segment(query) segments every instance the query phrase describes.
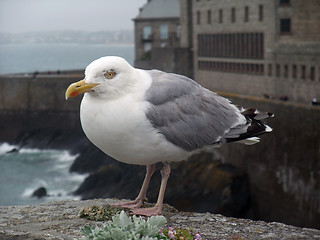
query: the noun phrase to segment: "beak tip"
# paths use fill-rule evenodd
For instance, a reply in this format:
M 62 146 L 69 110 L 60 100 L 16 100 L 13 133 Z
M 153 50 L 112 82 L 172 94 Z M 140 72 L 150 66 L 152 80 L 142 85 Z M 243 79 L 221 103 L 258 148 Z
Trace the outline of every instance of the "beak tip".
M 79 94 L 83 94 L 83 93 L 91 91 L 92 88 L 98 85 L 99 84 L 92 83 L 88 83 L 90 84 L 85 83 L 85 80 L 80 80 L 80 81 L 73 83 L 68 87 L 65 93 L 65 98 L 67 101 L 70 97 L 71 98 L 78 96 Z
M 68 91 L 66 91 L 65 96 L 65 100 L 68 100 L 70 97 L 70 93 L 69 95 Z

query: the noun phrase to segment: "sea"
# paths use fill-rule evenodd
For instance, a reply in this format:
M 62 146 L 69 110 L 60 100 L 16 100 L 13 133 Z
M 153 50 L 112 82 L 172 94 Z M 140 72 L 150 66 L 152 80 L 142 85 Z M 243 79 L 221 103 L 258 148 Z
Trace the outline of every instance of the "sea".
M 87 175 L 83 175 L 69 172 L 69 168 L 77 156 L 70 154 L 67 150 L 37 149 L 22 148 L 6 143 L 0 143 L 0 206 L 15 205 L 27 205 L 38 204 L 50 201 L 72 199 L 78 199 L 79 197 L 72 194 L 84 180 Z M 31 72 L 74 70 L 83 69 L 92 61 L 100 57 L 109 55 L 120 56 L 124 58 L 132 65 L 134 61 L 134 44 L 123 45 L 93 44 L 56 44 L 52 43 L 48 44 L 43 43 L 39 44 L 32 44 L 0 44 L 0 74 L 33 73 Z M 48 196 L 39 199 L 32 196 L 33 191 L 41 187 L 46 188 Z M 19 149 L 19 151 L 11 151 L 14 149 Z
M 72 193 L 81 183 L 85 179 L 86 175 L 82 174 L 70 173 L 69 169 L 72 163 L 77 156 L 71 154 L 66 150 L 54 150 L 50 149 L 46 150 L 23 148 L 18 151 L 11 151 L 19 147 L 5 143 L 1 143 L 0 146 L 0 164 L 1 168 L 0 181 L 0 206 L 15 205 L 28 205 L 37 204 L 49 201 L 72 199 L 78 199 L 79 197 L 73 195 Z M 47 196 L 42 198 L 32 197 L 32 193 L 40 187 L 44 187 L 47 191 Z
M 0 44 L 0 74 L 23 73 L 29 73 L 37 71 L 41 71 L 74 70 L 83 69 L 91 62 L 99 57 L 108 56 L 119 56 L 125 58 L 132 65 L 134 61 L 134 44 L 124 44 L 120 45 L 114 44 L 93 44 L 59 43 L 22 43 L 20 44 Z

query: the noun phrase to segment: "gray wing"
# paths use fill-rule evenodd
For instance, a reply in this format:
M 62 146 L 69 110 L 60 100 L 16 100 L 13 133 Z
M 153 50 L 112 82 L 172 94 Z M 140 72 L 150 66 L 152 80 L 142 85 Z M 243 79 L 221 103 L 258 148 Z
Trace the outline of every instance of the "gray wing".
M 146 94 L 146 99 L 151 103 L 151 107 L 148 111 L 146 115 L 156 129 L 165 136 L 168 141 L 188 151 L 190 151 L 220 142 L 224 135 L 230 131 L 230 129 L 236 127 L 240 122 L 245 121 L 239 110 L 226 99 L 202 87 L 194 81 L 184 76 L 164 72 L 155 70 L 148 71 L 152 78 L 152 83 Z

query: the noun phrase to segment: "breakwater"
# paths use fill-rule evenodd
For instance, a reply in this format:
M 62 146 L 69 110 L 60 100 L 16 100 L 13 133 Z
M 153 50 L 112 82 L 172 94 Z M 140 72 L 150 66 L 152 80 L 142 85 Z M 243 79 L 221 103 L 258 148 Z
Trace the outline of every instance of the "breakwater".
M 269 221 L 278 221 L 305 227 L 319 227 L 320 217 L 320 131 L 320 108 L 296 104 L 222 93 L 235 103 L 248 107 L 254 107 L 275 113 L 276 117 L 267 122 L 275 129 L 272 133 L 262 136 L 261 143 L 251 146 L 245 146 L 238 144 L 230 144 L 222 147 L 219 151 L 224 162 L 232 164 L 246 171 L 249 176 L 251 200 L 252 207 L 247 215 L 251 218 Z M 79 121 L 79 110 L 80 98 L 71 99 L 68 103 L 64 98 L 65 89 L 70 83 L 83 78 L 82 72 L 72 72 L 74 73 L 50 74 L 1 76 L 0 81 L 0 142 L 32 144 L 40 148 L 62 148 L 67 149 L 78 141 L 84 138 Z M 36 140 L 32 138 L 36 135 Z
M 67 73 L 53 74 L 27 74 L 29 75 L 21 74 L 0 76 L 0 109 L 1 123 L 0 142 L 6 142 L 15 143 L 20 140 L 26 134 L 35 133 L 41 131 L 59 130 L 65 132 L 79 132 L 80 123 L 79 120 L 79 112 L 80 98 L 71 99 L 72 103 L 66 101 L 64 97 L 65 90 L 70 83 L 83 78 L 83 71 L 76 71 Z
M 224 160 L 235 165 L 246 171 L 249 175 L 252 198 L 253 210 L 253 218 L 259 218 L 263 215 L 263 220 L 268 221 L 278 221 L 300 226 L 306 226 L 319 228 L 320 216 L 320 107 L 280 101 L 275 101 L 236 95 L 225 93 L 221 93 L 236 103 L 244 106 L 257 108 L 261 110 L 269 111 L 274 113 L 275 117 L 267 122 L 273 129 L 272 133 L 261 136 L 261 143 L 250 146 L 244 147 L 237 144 L 230 144 L 219 149 Z

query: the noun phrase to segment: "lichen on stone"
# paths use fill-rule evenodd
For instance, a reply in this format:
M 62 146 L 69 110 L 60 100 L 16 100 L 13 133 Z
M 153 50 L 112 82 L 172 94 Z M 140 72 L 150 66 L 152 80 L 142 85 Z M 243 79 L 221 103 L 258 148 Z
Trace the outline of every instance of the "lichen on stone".
M 130 212 L 128 211 L 130 210 L 119 207 L 114 207 L 110 205 L 106 205 L 102 206 L 93 205 L 89 207 L 82 209 L 79 213 L 79 217 L 94 221 L 108 221 L 112 219 L 112 217 L 119 213 L 123 210 L 126 212 Z

